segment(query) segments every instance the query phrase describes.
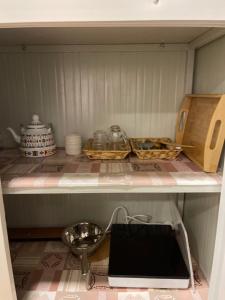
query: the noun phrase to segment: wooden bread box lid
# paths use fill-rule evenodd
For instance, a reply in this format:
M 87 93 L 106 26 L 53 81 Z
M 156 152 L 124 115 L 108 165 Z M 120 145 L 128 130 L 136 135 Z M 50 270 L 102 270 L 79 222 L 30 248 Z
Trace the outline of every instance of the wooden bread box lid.
M 218 167 L 219 162 L 225 138 L 225 95 L 209 95 L 196 94 L 184 96 L 185 97 L 180 110 L 178 114 L 176 128 L 176 142 L 180 144 L 185 144 L 195 146 L 192 148 L 185 148 L 184 152 L 186 155 L 206 172 L 216 172 Z

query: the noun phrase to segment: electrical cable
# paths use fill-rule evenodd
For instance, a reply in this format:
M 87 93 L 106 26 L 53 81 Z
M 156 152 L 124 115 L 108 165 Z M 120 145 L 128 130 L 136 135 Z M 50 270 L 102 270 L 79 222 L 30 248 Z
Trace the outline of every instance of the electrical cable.
M 151 222 L 152 218 L 152 216 L 151 215 L 143 214 L 139 214 L 131 216 L 130 216 L 126 207 L 122 206 L 119 206 L 115 208 L 112 214 L 109 222 L 105 230 L 105 234 L 106 233 L 110 232 L 110 228 L 113 222 L 113 221 L 115 214 L 119 212 L 119 210 L 122 210 L 124 214 L 125 218 L 125 222 L 126 224 L 130 224 L 133 220 L 134 221 L 140 224 L 149 225 L 155 225 L 166 224 L 171 226 L 172 227 L 175 225 L 170 222 Z

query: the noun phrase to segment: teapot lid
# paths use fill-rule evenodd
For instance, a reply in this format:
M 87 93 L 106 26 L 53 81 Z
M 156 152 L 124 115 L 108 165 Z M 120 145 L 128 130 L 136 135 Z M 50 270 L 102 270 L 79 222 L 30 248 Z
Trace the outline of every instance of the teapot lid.
M 39 115 L 35 114 L 32 117 L 32 121 L 31 123 L 27 125 L 27 129 L 39 129 L 46 128 L 46 127 L 39 119 Z

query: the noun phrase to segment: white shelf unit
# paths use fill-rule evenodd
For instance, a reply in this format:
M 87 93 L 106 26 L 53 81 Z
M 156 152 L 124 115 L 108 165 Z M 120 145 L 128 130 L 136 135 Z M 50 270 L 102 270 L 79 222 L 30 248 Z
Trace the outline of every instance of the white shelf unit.
M 26 36 L 23 36 L 24 29 L 0 29 L 0 35 L 3 42 L 0 52 L 0 63 L 1 67 L 0 76 L 0 102 L 1 112 L 0 125 L 1 130 L 9 125 L 17 128 L 21 121 L 28 122 L 33 110 L 37 110 L 45 121 L 51 120 L 56 130 L 56 139 L 59 146 L 63 146 L 63 135 L 67 132 L 76 129 L 86 138 L 89 132 L 100 126 L 109 125 L 114 120 L 122 125 L 130 135 L 134 130 L 136 135 L 144 134 L 146 130 L 152 134 L 173 136 L 173 130 L 175 123 L 175 116 L 184 94 L 192 92 L 192 87 L 195 53 L 195 49 L 202 47 L 224 34 L 224 28 L 209 28 L 213 21 L 203 23 L 199 22 L 199 26 L 188 33 L 183 28 L 184 35 L 182 44 L 172 45 L 167 45 L 166 39 L 174 40 L 178 34 L 175 29 L 166 27 L 158 31 L 149 24 L 143 26 L 147 28 L 147 34 L 137 30 L 145 24 L 141 22 L 136 28 L 136 36 L 128 35 L 127 42 L 131 45 L 63 45 L 55 46 L 54 43 L 59 44 L 65 42 L 65 35 L 66 29 L 57 37 L 57 28 L 51 29 L 42 29 L 43 39 L 38 33 L 38 29 L 27 29 Z M 210 281 L 209 300 L 222 299 L 223 286 L 222 282 L 225 277 L 225 268 L 221 267 L 224 261 L 223 249 L 225 244 L 224 221 L 225 206 L 224 185 L 214 187 L 210 186 L 203 189 L 201 185 L 195 186 L 181 186 L 174 188 L 163 186 L 151 188 L 108 188 L 63 189 L 41 190 L 37 189 L 17 191 L 16 194 L 62 194 L 85 193 L 92 194 L 93 199 L 97 198 L 93 194 L 108 193 L 122 194 L 155 193 L 179 193 L 180 199 L 184 193 L 188 193 L 191 198 L 191 193 L 217 193 L 221 194 L 220 201 L 213 267 Z M 104 40 L 109 44 L 108 32 L 105 28 L 104 34 L 94 30 L 93 36 L 104 44 Z M 84 42 L 82 27 L 67 33 L 73 43 L 76 43 L 73 32 Z M 120 44 L 121 38 L 125 38 L 127 30 L 124 34 L 117 32 L 113 42 Z M 148 35 L 148 43 L 153 45 L 135 45 L 135 39 L 139 37 L 142 44 Z M 225 88 L 221 87 L 222 91 L 217 91 L 212 89 L 200 91 L 204 93 L 224 92 Z M 185 21 L 181 22 L 167 22 L 179 26 L 185 26 Z M 5 201 L 15 201 L 20 195 L 15 195 L 14 199 L 6 196 Z M 201 62 L 197 55 L 197 69 L 202 69 Z M 130 22 L 127 28 L 135 28 L 135 23 Z M 96 109 L 99 98 L 101 102 L 101 109 Z M 209 280 L 211 266 L 208 266 L 207 273 Z M 196 90 L 199 85 L 197 78 L 194 86 Z M 150 111 L 152 119 L 146 123 Z M 46 45 L 47 39 L 51 40 L 52 45 Z M 4 190 L 5 194 L 14 194 L 8 190 Z M 151 105 L 146 109 L 149 97 Z M 85 37 L 88 38 L 88 29 L 86 29 Z M 100 117 L 104 111 L 107 117 Z M 151 61 L 150 66 L 146 65 L 146 61 Z M 106 94 L 108 101 L 103 102 Z M 144 99 L 137 103 L 137 98 Z M 104 81 L 103 87 L 98 85 Z M 125 101 L 121 102 L 121 94 Z M 183 206 L 182 199 L 179 206 Z M 121 27 L 121 22 L 116 25 Z M 139 122 L 139 127 L 134 126 Z M 203 84 L 201 88 L 208 86 Z M 147 94 L 143 95 L 143 89 Z M 110 112 L 111 118 L 107 118 Z M 201 80 L 207 79 L 202 76 Z M 205 59 L 208 57 L 206 52 Z

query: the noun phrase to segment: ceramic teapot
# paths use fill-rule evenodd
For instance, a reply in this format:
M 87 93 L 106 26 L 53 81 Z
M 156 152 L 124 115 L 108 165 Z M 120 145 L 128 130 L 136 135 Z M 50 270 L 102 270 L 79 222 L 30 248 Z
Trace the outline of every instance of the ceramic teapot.
M 22 126 L 21 129 L 21 136 L 17 135 L 11 127 L 7 128 L 11 133 L 15 141 L 20 145 L 20 149 L 24 157 L 44 157 L 52 155 L 56 152 L 56 146 L 54 140 L 54 138 L 51 127 L 47 127 L 47 126 L 40 122 L 38 115 L 34 114 L 32 117 L 32 122 L 28 125 L 26 127 Z

